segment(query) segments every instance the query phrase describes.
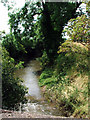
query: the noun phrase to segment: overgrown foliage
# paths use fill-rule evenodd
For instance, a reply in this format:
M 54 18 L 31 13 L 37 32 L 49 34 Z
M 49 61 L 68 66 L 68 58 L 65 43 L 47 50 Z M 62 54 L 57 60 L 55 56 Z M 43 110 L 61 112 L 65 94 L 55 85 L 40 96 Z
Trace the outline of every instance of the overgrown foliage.
M 20 102 L 25 102 L 26 88 L 22 85 L 22 81 L 18 78 L 14 78 L 14 72 L 20 65 L 21 67 L 21 62 L 16 65 L 15 60 L 19 60 L 27 55 L 30 58 L 35 55 L 39 54 L 40 58 L 37 58 L 41 61 L 42 73 L 39 80 L 39 84 L 44 90 L 44 95 L 47 100 L 51 102 L 55 103 L 56 107 L 62 111 L 63 115 L 68 116 L 72 115 L 76 117 L 88 117 L 88 84 L 89 64 L 88 66 L 89 54 L 88 50 L 89 48 L 89 18 L 85 15 L 77 17 L 76 10 L 79 7 L 80 3 L 58 2 L 60 3 L 50 2 L 40 3 L 40 2 L 29 4 L 29 2 L 26 2 L 23 8 L 17 12 L 9 13 L 10 34 L 5 35 L 3 36 L 2 45 L 6 49 L 3 49 L 3 65 L 2 63 L 3 69 L 2 73 L 3 87 L 3 107 L 7 107 L 7 108 L 11 109 L 19 105 Z M 69 35 L 69 39 L 65 41 L 62 37 L 62 31 L 65 32 Z M 69 21 L 68 28 L 63 31 L 64 26 L 68 23 L 68 19 Z M 89 1 L 88 3 L 87 7 L 89 5 Z
M 49 60 L 49 63 L 52 63 L 54 58 L 56 58 L 57 54 L 57 50 L 60 42 L 62 43 L 64 41 L 61 34 L 64 26 L 68 21 L 71 18 L 76 16 L 75 12 L 77 8 L 79 5 L 79 3 L 62 3 L 63 2 L 57 3 L 47 3 L 49 2 L 43 3 L 42 1 L 42 5 L 40 2 L 30 4 L 29 2 L 26 2 L 24 7 L 21 10 L 10 13 L 9 14 L 10 19 L 9 20 L 10 30 L 10 34 L 5 36 L 2 44 L 7 50 L 10 54 L 10 56 L 16 59 L 18 59 L 26 55 L 30 55 L 33 56 L 33 54 L 39 54 L 41 55 L 43 51 L 45 51 Z
M 75 19 L 70 19 L 69 22 L 68 28 L 67 28 L 63 31 L 68 33 L 67 34 L 70 38 L 69 39 L 75 42 L 88 43 L 89 43 L 89 35 L 90 37 L 89 32 L 89 18 L 85 15 L 81 15 L 83 16 L 80 16 Z
M 40 32 L 38 33 L 42 32 L 42 34 L 44 38 L 43 37 L 43 42 L 44 50 L 46 51 L 48 59 L 49 59 L 49 64 L 53 64 L 54 59 L 57 57 L 57 50 L 61 42 L 62 43 L 65 41 L 62 38 L 62 31 L 65 24 L 67 24 L 68 20 L 72 18 L 72 17 L 76 17 L 76 13 L 75 15 L 76 10 L 79 5 L 79 3 L 75 4 L 75 3 L 64 2 L 66 3 L 61 2 L 57 3 L 59 2 L 46 2 L 45 4 L 43 3 L 42 2 L 43 8 L 40 21 Z
M 76 117 L 88 117 L 88 81 L 89 67 L 88 63 L 89 57 L 88 52 L 88 48 L 83 45 L 80 43 L 68 41 L 67 41 L 60 46 L 60 50 L 58 51 L 59 55 L 54 66 L 50 68 L 45 69 L 41 75 L 40 78 L 39 83 L 41 87 L 45 86 L 44 95 L 49 102 L 51 102 L 55 103 L 56 107 L 62 111 L 62 114 L 66 116 L 70 116 L 72 115 Z
M 50 67 L 46 66 L 40 77 L 39 83 L 42 88 L 42 90 L 47 101 L 48 100 L 50 102 L 55 103 L 55 106 L 62 111 L 62 114 L 66 116 L 71 116 L 84 118 L 89 117 L 88 114 L 88 91 L 89 93 L 88 86 L 88 80 L 89 70 L 90 70 L 88 62 L 90 58 L 89 53 L 89 18 L 85 15 L 83 15 L 76 18 L 69 20 L 68 28 L 63 31 L 63 32 L 67 32 L 67 34 L 69 37 L 69 39 L 67 40 L 59 46 L 58 55 L 57 59 L 55 59 L 54 64 Z M 43 63 L 44 67 L 46 62 L 47 64 L 47 61 L 46 61 Z M 46 60 L 47 56 L 46 54 L 45 59 Z
M 37 47 L 38 50 L 39 46 L 38 41 L 37 42 L 35 38 L 33 37 L 35 37 L 34 26 L 36 22 L 36 19 L 38 19 L 34 17 L 37 17 L 41 12 L 41 5 L 38 1 L 35 5 L 35 3 L 30 4 L 29 2 L 26 2 L 24 7 L 20 10 L 17 12 L 15 12 L 9 13 L 10 20 L 9 18 L 10 32 L 11 33 L 3 37 L 2 47 L 3 45 L 10 54 L 10 56 L 16 59 L 18 59 L 22 57 L 22 59 L 25 55 L 25 54 L 29 55 L 30 53 L 30 55 L 34 54 L 34 52 Z
M 20 103 L 25 103 L 26 101 L 25 95 L 27 92 L 26 86 L 25 88 L 22 84 L 23 81 L 21 79 L 17 78 L 14 77 L 14 72 L 21 67 L 22 67 L 22 62 L 19 62 L 21 63 L 15 65 L 15 63 L 14 59 L 10 57 L 8 52 L 3 48 L 2 64 L 2 102 L 3 100 L 2 105 L 2 106 L 5 110 L 5 108 L 8 109 L 16 109 L 16 108 L 18 109 Z

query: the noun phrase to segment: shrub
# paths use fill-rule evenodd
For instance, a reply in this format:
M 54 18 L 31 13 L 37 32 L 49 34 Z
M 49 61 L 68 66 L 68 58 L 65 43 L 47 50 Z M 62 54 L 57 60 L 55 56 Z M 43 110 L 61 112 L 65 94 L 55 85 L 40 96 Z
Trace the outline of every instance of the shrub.
M 14 74 L 15 70 L 16 70 L 20 67 L 22 67 L 21 62 L 17 65 L 15 65 L 15 63 L 14 59 L 10 57 L 8 52 L 3 48 L 2 64 L 2 102 L 3 100 L 2 105 L 2 107 L 7 109 L 11 109 L 18 108 L 20 103 L 25 103 L 26 101 L 25 95 L 27 92 L 26 86 L 25 88 L 22 84 L 23 81 L 22 80 L 18 78 L 14 78 Z

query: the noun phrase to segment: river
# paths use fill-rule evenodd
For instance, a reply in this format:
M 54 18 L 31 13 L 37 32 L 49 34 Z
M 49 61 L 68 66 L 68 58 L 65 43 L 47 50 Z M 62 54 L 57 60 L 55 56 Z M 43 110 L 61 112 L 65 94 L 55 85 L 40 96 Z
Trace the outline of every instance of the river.
M 26 111 L 30 113 L 33 113 L 45 115 L 62 115 L 59 113 L 61 112 L 57 110 L 53 105 L 46 102 L 43 97 L 41 93 L 40 86 L 39 88 L 38 82 L 39 76 L 40 75 L 36 74 L 39 70 L 40 72 L 40 65 L 38 61 L 37 60 L 33 60 L 29 61 L 25 68 L 20 69 L 16 72 L 16 76 L 17 76 L 25 81 L 24 82 L 23 84 L 28 88 L 28 94 L 26 95 L 28 98 L 28 103 L 23 105 L 23 108 L 19 110 L 22 111 Z

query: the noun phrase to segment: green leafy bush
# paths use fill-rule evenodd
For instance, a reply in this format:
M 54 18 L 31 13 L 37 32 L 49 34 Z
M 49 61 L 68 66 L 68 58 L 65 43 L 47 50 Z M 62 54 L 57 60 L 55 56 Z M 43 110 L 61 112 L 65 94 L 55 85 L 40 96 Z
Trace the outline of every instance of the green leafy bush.
M 85 43 L 89 43 L 89 18 L 85 15 L 80 16 L 76 17 L 78 18 L 70 19 L 69 22 L 68 28 L 64 29 L 63 32 L 66 32 L 69 37 L 69 39 L 75 42 L 77 41 L 78 42 Z
M 68 40 L 62 44 L 59 48 L 59 49 L 58 53 L 60 54 L 57 60 L 58 63 L 58 67 L 59 65 L 61 70 L 62 67 L 64 70 L 64 72 L 68 70 L 72 69 L 73 72 L 74 70 L 74 69 L 78 71 L 79 72 L 84 73 L 89 71 L 89 64 L 88 66 L 89 54 L 88 47 L 85 46 L 80 43 L 74 42 Z
M 40 78 L 39 82 L 40 86 L 45 86 L 44 95 L 46 99 L 50 102 L 56 103 L 55 104 L 55 106 L 63 112 L 61 113 L 65 116 L 85 117 L 88 117 L 88 112 L 87 108 L 88 100 L 88 76 L 89 70 L 88 59 L 89 61 L 88 47 L 85 46 L 80 43 L 69 41 L 65 41 L 59 48 L 59 52 L 58 50 L 59 55 L 56 60 L 55 63 L 55 65 L 53 65 L 52 69 L 48 68 L 43 71 L 40 77 Z M 83 108 L 83 109 L 80 108 L 84 107 Z
M 17 78 L 14 77 L 14 74 L 15 70 L 16 70 L 21 67 L 22 67 L 21 62 L 20 63 L 15 65 L 15 63 L 14 59 L 10 57 L 8 52 L 3 48 L 2 64 L 2 102 L 3 100 L 2 105 L 2 107 L 8 109 L 13 109 L 18 108 L 20 103 L 25 103 L 26 101 L 25 95 L 27 92 L 27 88 L 24 86 L 22 84 L 23 81 L 21 79 Z

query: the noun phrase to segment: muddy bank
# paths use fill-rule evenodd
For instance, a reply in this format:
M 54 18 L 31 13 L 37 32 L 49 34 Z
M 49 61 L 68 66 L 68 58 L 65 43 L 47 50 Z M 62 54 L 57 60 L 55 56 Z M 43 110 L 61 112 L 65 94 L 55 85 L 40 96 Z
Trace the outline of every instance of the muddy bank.
M 20 112 L 7 110 L 1 110 L 2 114 L 1 112 L 0 118 L 65 118 L 67 117 L 59 116 L 45 115 L 32 113 L 32 114 L 28 112 Z

